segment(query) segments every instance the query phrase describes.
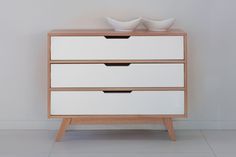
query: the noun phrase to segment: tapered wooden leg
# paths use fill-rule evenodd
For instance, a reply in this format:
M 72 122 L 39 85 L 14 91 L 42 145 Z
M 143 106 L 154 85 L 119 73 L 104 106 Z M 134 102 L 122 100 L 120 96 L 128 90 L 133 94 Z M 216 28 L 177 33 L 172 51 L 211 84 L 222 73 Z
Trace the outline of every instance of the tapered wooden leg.
M 173 122 L 172 118 L 164 118 L 163 121 L 166 128 L 168 132 L 168 134 L 170 138 L 172 141 L 176 141 L 176 137 L 173 126 Z
M 62 121 L 61 125 L 57 133 L 55 141 L 56 139 L 57 142 L 61 140 L 64 135 L 65 131 L 69 126 L 71 122 L 71 118 L 64 118 Z

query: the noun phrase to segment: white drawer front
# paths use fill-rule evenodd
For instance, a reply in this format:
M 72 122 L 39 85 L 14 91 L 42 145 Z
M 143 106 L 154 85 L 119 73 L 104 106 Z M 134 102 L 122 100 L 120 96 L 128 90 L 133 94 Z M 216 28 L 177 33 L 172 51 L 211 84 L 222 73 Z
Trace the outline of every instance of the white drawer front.
M 85 92 L 79 91 L 68 92 L 56 91 L 51 92 L 51 115 L 164 115 L 175 114 L 180 115 L 184 114 L 184 91 L 134 91 L 130 93 L 104 93 L 101 91 L 89 91 Z
M 127 39 L 107 39 L 102 36 L 93 37 L 95 36 L 57 36 L 55 37 L 51 37 L 51 60 L 77 60 L 86 59 L 84 60 L 103 59 L 184 59 L 184 48 L 183 36 L 132 36 Z
M 51 86 L 54 87 L 184 87 L 184 64 L 131 64 L 128 66 L 107 66 L 104 64 L 51 64 Z

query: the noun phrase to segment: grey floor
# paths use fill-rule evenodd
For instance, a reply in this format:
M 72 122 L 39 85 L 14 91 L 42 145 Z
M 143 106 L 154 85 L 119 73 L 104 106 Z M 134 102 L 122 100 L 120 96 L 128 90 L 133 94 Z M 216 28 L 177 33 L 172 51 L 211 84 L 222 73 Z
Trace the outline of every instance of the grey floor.
M 114 131 L 68 131 L 62 142 L 54 142 L 55 131 L 31 130 L 0 130 L 0 157 L 112 157 L 186 157 L 236 157 L 236 131 L 199 131 L 201 130 L 190 131 L 182 130 L 176 131 L 177 137 L 177 141 L 173 142 L 169 140 L 165 131 L 137 131 L 132 130 Z

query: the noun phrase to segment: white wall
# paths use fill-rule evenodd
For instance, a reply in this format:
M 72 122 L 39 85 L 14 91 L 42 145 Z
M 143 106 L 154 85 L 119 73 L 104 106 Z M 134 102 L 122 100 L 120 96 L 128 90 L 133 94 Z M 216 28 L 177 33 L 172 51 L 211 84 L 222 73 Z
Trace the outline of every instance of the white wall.
M 84 29 L 109 28 L 103 17 L 110 16 L 122 19 L 127 19 L 141 16 L 155 18 L 164 17 L 175 17 L 177 20 L 175 27 L 181 28 L 188 32 L 189 36 L 189 118 L 186 120 L 181 119 L 175 122 L 176 128 L 185 129 L 183 128 L 191 129 L 195 128 L 204 129 L 213 129 L 224 128 L 229 129 L 236 128 L 236 82 L 236 74 L 235 70 L 236 66 L 236 53 L 235 49 L 236 41 L 236 12 L 235 8 L 236 4 L 236 0 L 116 0 L 19 0 L 0 0 L 0 88 L 0 128 L 5 129 L 18 128 L 57 128 L 59 120 L 47 120 L 46 102 L 46 62 L 46 54 L 47 32 L 52 29 L 71 28 Z M 142 128 L 146 126 L 119 125 L 121 126 L 103 126 L 103 128 L 121 128 Z M 149 128 L 159 128 L 154 125 L 145 125 Z M 82 126 L 82 128 L 97 128 L 93 126 Z

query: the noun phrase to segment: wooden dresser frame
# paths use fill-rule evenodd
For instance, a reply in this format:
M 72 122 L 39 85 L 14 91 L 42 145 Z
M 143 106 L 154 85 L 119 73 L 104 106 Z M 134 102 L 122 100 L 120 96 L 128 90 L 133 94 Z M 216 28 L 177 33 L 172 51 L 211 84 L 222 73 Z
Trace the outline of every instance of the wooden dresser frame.
M 166 32 L 152 32 L 146 31 L 124 32 L 116 32 L 109 30 L 56 30 L 48 33 L 48 118 L 63 118 L 61 125 L 57 133 L 56 137 L 56 141 L 60 141 L 64 135 L 65 131 L 70 125 L 79 124 L 107 124 L 130 123 L 152 123 L 163 124 L 166 128 L 168 132 L 170 139 L 174 141 L 176 140 L 176 138 L 173 126 L 173 118 L 187 118 L 187 55 L 187 33 L 180 30 L 173 30 Z M 184 110 L 185 110 L 183 115 L 154 115 L 142 116 L 138 115 L 126 116 L 121 115 L 107 116 L 106 115 L 102 116 L 79 116 L 51 115 L 50 109 L 51 97 L 51 91 L 102 91 L 107 90 L 121 91 L 125 90 L 142 91 L 184 91 L 185 96 L 184 103 Z M 103 64 L 106 63 L 134 63 L 138 64 L 147 63 L 169 63 L 167 64 L 176 63 L 184 63 L 184 87 L 151 87 L 147 88 L 139 87 L 130 87 L 102 88 L 51 88 L 51 64 Z M 51 36 L 184 36 L 184 59 L 173 59 L 163 60 L 165 59 L 157 60 L 51 60 Z

